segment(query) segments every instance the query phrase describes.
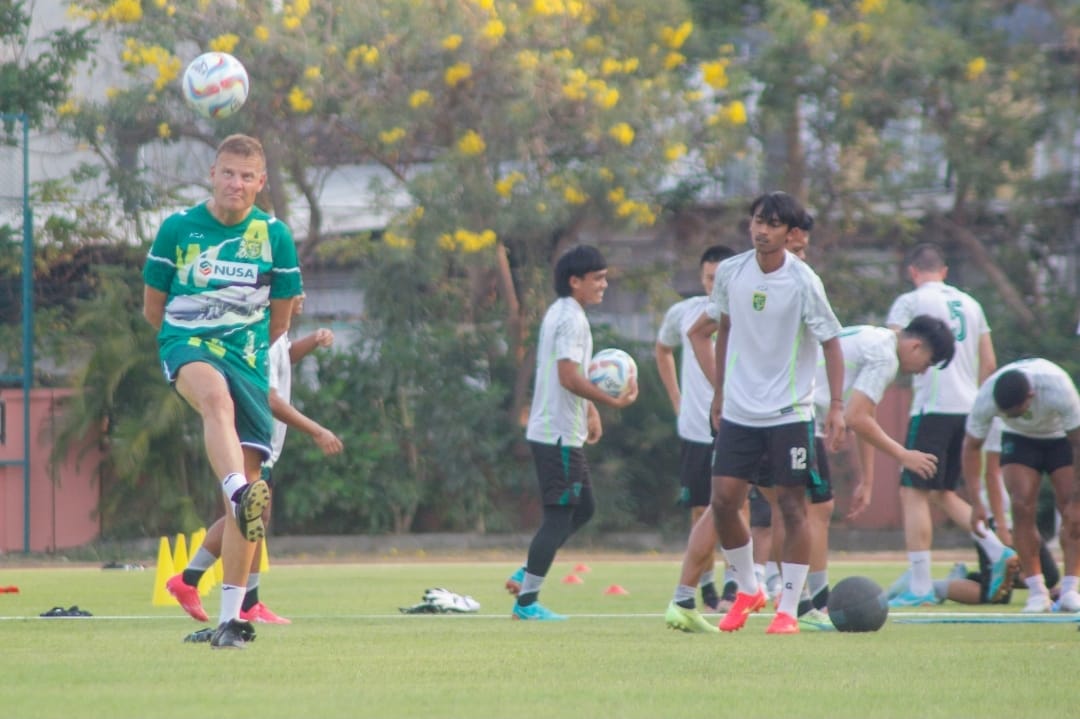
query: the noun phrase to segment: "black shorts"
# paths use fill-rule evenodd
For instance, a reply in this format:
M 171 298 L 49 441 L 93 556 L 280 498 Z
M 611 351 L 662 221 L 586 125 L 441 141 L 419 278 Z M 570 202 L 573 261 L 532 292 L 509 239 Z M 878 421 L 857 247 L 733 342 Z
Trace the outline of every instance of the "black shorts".
M 712 475 L 735 477 L 763 487 L 781 486 L 788 487 L 804 486 L 809 487 L 816 483 L 817 466 L 813 421 L 800 422 L 768 427 L 747 427 L 722 419 L 715 443 Z M 761 463 L 768 460 L 768 472 L 760 472 Z
M 1073 463 L 1072 447 L 1067 438 L 1058 438 L 1036 439 L 1005 431 L 1002 435 L 1002 448 L 1000 462 L 1002 466 L 1009 464 L 1018 464 L 1048 474 Z
M 819 504 L 832 500 L 834 495 L 831 486 L 831 475 L 823 439 L 816 436 L 814 442 L 818 471 L 811 474 L 812 482 L 807 488 L 807 496 L 811 504 Z M 772 515 L 771 506 L 763 495 L 756 487 L 752 487 L 749 494 L 750 512 L 750 527 L 770 528 Z M 768 464 L 763 457 L 756 480 L 769 473 Z
M 705 507 L 710 504 L 711 492 L 711 471 L 713 444 L 682 440 L 681 447 L 680 470 L 680 505 L 690 507 Z
M 561 444 L 552 445 L 530 441 L 529 445 L 534 459 L 541 499 L 544 506 L 576 506 L 580 499 L 583 488 L 591 486 L 588 467 L 583 449 L 579 447 L 566 447 Z
M 901 474 L 901 486 L 924 490 L 956 490 L 961 476 L 961 453 L 965 429 L 966 415 L 958 414 L 924 414 L 911 417 L 905 447 L 935 455 L 938 459 L 937 472 L 932 478 L 926 479 L 904 468 Z

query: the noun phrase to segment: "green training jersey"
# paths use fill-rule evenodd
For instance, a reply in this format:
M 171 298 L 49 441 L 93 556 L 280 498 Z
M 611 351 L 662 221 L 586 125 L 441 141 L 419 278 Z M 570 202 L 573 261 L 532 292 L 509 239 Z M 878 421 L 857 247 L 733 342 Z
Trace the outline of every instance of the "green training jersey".
M 303 290 L 294 241 L 286 225 L 255 207 L 242 223 L 231 226 L 222 225 L 203 203 L 170 216 L 163 222 L 149 252 L 142 274 L 147 285 L 167 294 L 162 326 L 158 336 L 160 353 L 164 361 L 170 349 L 180 344 L 199 346 L 230 365 L 255 371 L 265 385 L 269 338 L 269 301 L 298 296 Z

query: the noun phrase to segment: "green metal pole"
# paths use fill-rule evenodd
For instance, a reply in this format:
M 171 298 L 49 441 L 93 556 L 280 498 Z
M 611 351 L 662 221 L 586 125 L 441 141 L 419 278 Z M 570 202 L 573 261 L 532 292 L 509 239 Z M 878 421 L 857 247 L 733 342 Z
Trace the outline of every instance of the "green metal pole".
M 30 532 L 31 516 L 31 459 L 30 392 L 33 380 L 33 250 L 33 218 L 29 198 L 29 122 L 26 114 L 20 116 L 23 130 L 23 253 L 22 260 L 23 382 L 24 484 L 24 553 L 29 553 L 31 548 Z

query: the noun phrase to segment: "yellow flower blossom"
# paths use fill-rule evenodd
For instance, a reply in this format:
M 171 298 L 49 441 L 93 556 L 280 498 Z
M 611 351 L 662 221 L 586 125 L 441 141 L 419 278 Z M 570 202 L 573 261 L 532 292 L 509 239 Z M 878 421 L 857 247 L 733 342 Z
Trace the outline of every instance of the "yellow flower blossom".
M 78 111 L 79 107 L 76 101 L 69 98 L 56 108 L 57 115 L 62 117 L 74 114 Z
M 534 69 L 539 65 L 539 55 L 536 51 L 528 50 L 522 50 L 517 53 L 516 60 L 519 68 L 526 71 Z
M 567 80 L 562 89 L 562 94 L 567 98 L 571 100 L 578 101 L 586 99 L 587 93 L 588 76 L 581 68 L 574 68 L 569 71 Z
M 321 68 L 317 66 L 307 66 L 304 71 L 304 76 L 306 79 L 313 80 L 319 79 L 321 76 Z
M 566 14 L 566 7 L 562 0 L 533 0 L 531 10 L 534 14 L 546 16 Z
M 495 18 L 488 21 L 482 29 L 481 34 L 485 39 L 497 41 L 501 39 L 506 34 L 506 26 L 500 19 Z
M 140 0 L 117 0 L 101 14 L 101 19 L 107 21 L 114 21 L 120 23 L 138 23 L 143 17 L 141 4 Z
M 858 10 L 861 15 L 867 15 L 884 12 L 886 4 L 886 0 L 860 0 L 858 7 Z
M 508 198 L 512 194 L 514 186 L 519 182 L 524 181 L 526 177 L 520 172 L 514 171 L 499 180 L 495 183 L 495 190 L 498 195 L 504 198 Z
M 572 50 L 568 48 L 559 48 L 552 52 L 553 59 L 565 61 L 570 61 L 574 59 L 574 54 Z
M 633 128 L 623 121 L 611 127 L 608 133 L 611 137 L 624 146 L 628 146 L 633 143 L 635 135 Z
M 726 73 L 727 61 L 723 60 L 718 60 L 700 64 L 704 82 L 714 89 L 723 89 L 727 87 L 729 83 L 729 79 Z
M 432 102 L 432 96 L 430 92 L 426 90 L 417 90 L 410 95 L 409 102 L 410 107 L 416 109 Z
M 453 251 L 456 245 L 453 237 L 454 236 L 448 233 L 443 233 L 437 239 L 437 243 L 440 248 L 446 251 Z
M 676 52 L 669 52 L 664 59 L 663 65 L 666 70 L 671 70 L 685 63 L 686 58 L 682 53 Z
M 633 73 L 639 68 L 640 62 L 638 58 L 634 57 L 635 58 L 629 58 L 623 62 L 623 72 L 627 74 Z
M 290 12 L 300 18 L 302 18 L 308 15 L 310 11 L 310 0 L 296 0 L 290 5 L 286 6 L 286 12 Z
M 269 40 L 270 32 L 268 28 L 264 25 L 258 25 L 253 28 L 253 35 L 257 41 L 266 43 Z
M 623 68 L 623 63 L 615 58 L 606 58 L 601 62 L 600 71 L 601 75 L 608 76 L 622 72 Z
M 854 103 L 854 93 L 848 91 L 841 94 L 840 99 L 840 104 L 843 109 L 850 109 Z
M 666 26 L 662 27 L 660 33 L 661 39 L 666 46 L 673 50 L 679 50 L 693 31 L 693 24 L 689 19 L 680 24 L 677 28 L 673 28 Z
M 390 231 L 386 231 L 383 235 L 383 242 L 388 246 L 397 249 L 409 249 L 413 247 L 415 243 L 411 238 L 398 235 Z
M 105 94 L 108 99 L 113 99 L 120 95 L 121 89 L 111 86 L 106 89 Z
M 302 89 L 297 86 L 293 86 L 290 90 L 287 96 L 287 101 L 291 109 L 298 114 L 302 114 L 310 111 L 314 104 L 313 100 L 306 95 Z
M 378 136 L 380 141 L 388 145 L 394 144 L 406 136 L 406 131 L 400 127 L 396 127 L 387 131 L 381 131 Z
M 968 80 L 975 80 L 984 74 L 987 65 L 986 60 L 984 57 L 979 56 L 968 62 L 966 68 L 965 75 Z
M 702 100 L 704 96 L 703 92 L 696 90 L 690 90 L 684 93 L 684 98 L 689 102 L 694 103 L 698 102 Z
M 747 121 L 747 114 L 745 106 L 741 101 L 736 100 L 729 104 L 722 112 L 729 123 L 733 125 L 745 125 Z
M 826 27 L 829 23 L 829 17 L 826 11 L 819 9 L 813 11 L 811 16 L 812 20 L 812 27 L 817 30 L 820 30 Z
M 159 138 L 166 139 L 171 136 L 171 129 L 168 123 L 163 122 L 158 125 L 157 130 L 157 134 Z
M 602 167 L 597 171 L 600 178 L 606 182 L 612 182 L 614 179 L 614 174 L 608 167 Z
M 467 63 L 457 63 L 447 68 L 444 74 L 444 81 L 448 86 L 455 87 L 471 76 L 472 71 L 471 66 Z
M 581 205 L 586 203 L 589 199 L 588 195 L 576 187 L 569 185 L 564 188 L 563 196 L 567 203 L 573 205 Z
M 687 153 L 687 147 L 683 142 L 670 144 L 665 148 L 664 153 L 665 159 L 669 162 L 674 162 Z
M 457 141 L 457 147 L 460 152 L 467 156 L 473 156 L 478 155 L 484 152 L 486 148 L 486 144 L 481 136 L 473 130 L 469 130 Z
M 494 0 L 471 0 L 474 4 L 489 13 L 492 13 L 494 10 Z
M 459 249 L 465 253 L 475 253 L 494 245 L 497 238 L 496 234 L 493 230 L 487 229 L 477 232 L 459 228 L 452 234 L 446 234 L 440 235 L 437 241 L 441 248 L 448 251 Z
M 540 214 L 544 214 L 547 212 L 548 208 L 547 204 L 543 202 L 538 202 L 535 206 L 536 211 Z
M 619 89 L 605 86 L 603 88 L 595 91 L 593 97 L 594 104 L 603 109 L 609 109 L 615 106 L 618 102 L 620 98 Z
M 582 49 L 587 53 L 591 55 L 598 55 L 604 51 L 604 41 L 603 37 L 595 35 L 591 35 L 582 42 Z
M 451 51 L 456 50 L 461 44 L 463 40 L 462 36 L 459 34 L 452 34 L 443 38 L 441 44 L 444 49 Z
M 209 41 L 208 46 L 211 51 L 229 53 L 233 52 L 240 38 L 235 33 L 226 33 L 213 38 Z
M 287 15 L 283 18 L 282 23 L 283 27 L 287 30 L 296 30 L 301 24 L 301 19 L 294 15 Z
M 616 187 L 608 192 L 607 198 L 610 203 L 614 205 L 617 205 L 621 203 L 625 200 L 625 189 L 621 187 Z

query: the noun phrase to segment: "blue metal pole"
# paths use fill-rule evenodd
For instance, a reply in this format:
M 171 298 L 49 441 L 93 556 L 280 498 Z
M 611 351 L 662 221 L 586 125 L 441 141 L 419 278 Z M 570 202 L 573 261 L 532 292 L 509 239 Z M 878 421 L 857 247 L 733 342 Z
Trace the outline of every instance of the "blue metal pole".
M 23 130 L 23 248 L 22 265 L 23 381 L 24 485 L 24 553 L 29 553 L 31 548 L 30 532 L 31 520 L 31 450 L 30 399 L 33 376 L 34 333 L 33 328 L 33 219 L 29 198 L 29 120 L 23 113 L 20 117 Z

